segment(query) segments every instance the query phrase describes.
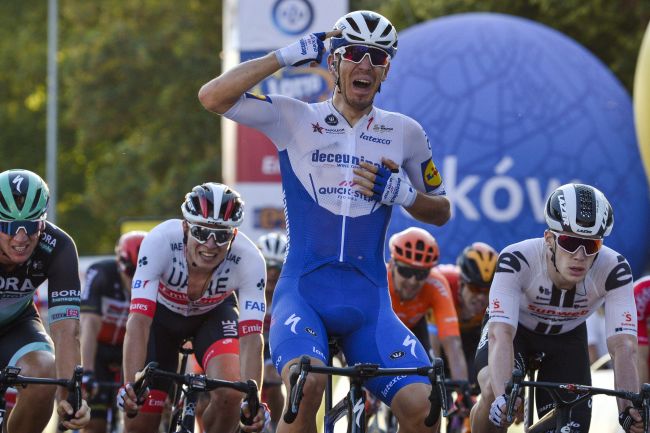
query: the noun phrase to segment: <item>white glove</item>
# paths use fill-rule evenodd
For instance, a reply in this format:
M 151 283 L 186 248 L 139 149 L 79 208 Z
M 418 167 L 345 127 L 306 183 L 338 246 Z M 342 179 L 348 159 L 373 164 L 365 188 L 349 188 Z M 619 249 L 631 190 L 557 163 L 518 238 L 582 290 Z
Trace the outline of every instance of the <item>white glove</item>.
M 495 426 L 500 427 L 504 427 L 508 425 L 506 421 L 507 399 L 506 393 L 497 397 L 491 406 L 489 415 L 489 419 Z M 503 412 L 501 408 L 501 407 L 503 407 Z
M 299 66 L 307 63 L 314 62 L 320 63 L 324 52 L 324 47 L 325 31 L 318 33 L 312 33 L 303 37 L 299 40 L 285 47 L 275 51 L 275 55 L 278 61 L 283 67 L 288 65 L 295 66 Z
M 377 169 L 373 190 L 374 193 L 372 198 L 386 205 L 401 205 L 405 207 L 410 207 L 415 201 L 417 194 L 416 190 L 412 186 L 404 175 L 401 170 L 395 172 L 382 166 Z

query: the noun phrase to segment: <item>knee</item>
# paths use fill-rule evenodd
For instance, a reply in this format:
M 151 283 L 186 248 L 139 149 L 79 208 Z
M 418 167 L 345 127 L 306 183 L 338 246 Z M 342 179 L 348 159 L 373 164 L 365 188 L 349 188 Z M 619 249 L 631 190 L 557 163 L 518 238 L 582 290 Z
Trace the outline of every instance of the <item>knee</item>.
M 227 388 L 219 388 L 221 389 L 214 390 L 210 392 L 210 406 L 211 406 L 219 411 L 238 411 L 240 408 L 240 404 L 242 400 L 242 394 L 238 391 Z
M 322 375 L 312 374 L 308 375 L 303 389 L 303 397 L 300 403 L 301 407 L 307 407 L 317 411 L 321 403 L 323 393 L 325 388 L 326 378 Z
M 31 377 L 52 378 L 56 377 L 56 371 L 54 357 L 51 353 L 42 351 L 30 352 L 18 361 L 17 366 L 21 368 L 20 375 Z M 70 371 L 70 376 L 72 376 L 72 371 Z

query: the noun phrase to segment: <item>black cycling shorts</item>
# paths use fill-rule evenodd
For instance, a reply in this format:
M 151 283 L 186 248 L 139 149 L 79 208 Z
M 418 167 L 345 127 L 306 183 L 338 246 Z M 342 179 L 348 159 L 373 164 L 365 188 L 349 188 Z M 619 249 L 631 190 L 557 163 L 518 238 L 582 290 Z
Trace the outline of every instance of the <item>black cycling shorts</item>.
M 46 332 L 35 306 L 31 304 L 9 324 L 0 327 L 0 367 L 5 367 L 11 365 L 15 366 L 17 362 L 21 357 L 30 352 L 41 350 L 54 353 L 53 345 L 52 341 Z
M 586 323 L 583 323 L 576 328 L 563 334 L 548 335 L 535 333 L 519 325 L 514 340 L 515 367 L 525 371 L 528 363 L 528 359 L 541 351 L 545 354 L 537 374 L 537 381 L 568 383 L 591 385 L 591 376 L 588 352 Z M 570 420 L 577 424 L 571 432 L 581 432 L 588 433 L 591 419 L 591 398 L 573 408 Z M 484 319 L 483 331 L 476 354 L 475 364 L 476 372 L 488 365 L 488 341 L 487 330 Z M 535 394 L 537 411 L 539 418 L 553 408 L 553 401 L 550 396 L 545 390 L 537 389 Z M 562 397 L 568 400 L 575 398 L 575 394 L 563 393 Z

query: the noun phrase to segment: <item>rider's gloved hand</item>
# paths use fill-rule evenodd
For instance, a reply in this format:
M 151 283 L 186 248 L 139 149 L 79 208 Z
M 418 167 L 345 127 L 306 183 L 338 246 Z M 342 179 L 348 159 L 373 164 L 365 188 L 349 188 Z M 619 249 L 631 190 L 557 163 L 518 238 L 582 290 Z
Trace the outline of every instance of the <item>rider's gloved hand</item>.
M 139 409 L 144 403 L 149 392 L 148 388 L 143 394 L 145 396 L 143 399 L 139 400 L 133 388 L 133 384 L 130 382 L 128 382 L 119 389 L 117 396 L 117 404 L 120 409 L 125 412 L 128 416 L 132 417 L 137 415 Z
M 489 415 L 489 419 L 495 426 L 500 427 L 506 427 L 510 424 L 506 422 L 507 400 L 507 394 L 502 394 L 495 399 L 491 406 Z
M 326 36 L 325 32 L 307 34 L 297 41 L 285 47 L 275 51 L 275 55 L 281 66 L 298 66 L 312 62 L 320 63 L 325 50 L 323 42 Z
M 637 409 L 636 409 L 631 406 L 627 406 L 619 415 L 619 423 L 625 432 L 630 432 L 636 430 L 642 431 L 643 427 L 643 422 L 642 418 Z M 633 427 L 637 427 L 634 430 Z
M 377 167 L 376 177 L 374 183 L 372 198 L 386 205 L 401 205 L 405 207 L 410 207 L 415 201 L 417 193 L 404 174 L 401 169 L 391 170 L 384 166 Z
M 240 429 L 246 433 L 251 432 L 256 432 L 267 431 L 271 421 L 271 413 L 266 403 L 260 403 L 258 411 L 250 424 L 246 424 L 250 419 L 251 414 L 248 405 L 248 401 L 245 399 L 241 404 L 241 420 L 244 425 Z

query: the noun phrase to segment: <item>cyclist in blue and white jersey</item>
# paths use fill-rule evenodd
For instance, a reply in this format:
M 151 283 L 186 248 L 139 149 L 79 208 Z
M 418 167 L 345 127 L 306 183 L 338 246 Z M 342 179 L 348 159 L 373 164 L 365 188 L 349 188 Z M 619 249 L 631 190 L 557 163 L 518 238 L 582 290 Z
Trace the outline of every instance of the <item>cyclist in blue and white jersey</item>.
M 383 253 L 386 229 L 393 205 L 402 206 L 418 220 L 442 226 L 450 218 L 450 208 L 440 175 L 433 162 L 431 147 L 421 126 L 414 120 L 402 114 L 385 111 L 373 106 L 374 97 L 388 74 L 391 61 L 397 50 L 397 31 L 385 17 L 369 11 L 356 11 L 339 18 L 332 32 L 307 35 L 295 43 L 260 58 L 245 62 L 205 84 L 198 94 L 204 107 L 225 117 L 263 132 L 273 141 L 279 152 L 289 236 L 289 251 L 274 297 L 270 338 L 273 361 L 287 384 L 291 366 L 305 353 L 319 364 L 325 363 L 328 356 L 328 336 L 338 337 L 349 364 L 371 361 L 390 368 L 429 365 L 426 352 L 392 312 Z M 324 102 L 311 104 L 279 95 L 253 95 L 246 91 L 283 67 L 321 61 L 326 38 L 331 38 L 328 68 L 336 84 L 332 98 Z M 368 389 L 392 406 L 403 432 L 424 432 L 423 420 L 429 409 L 427 379 L 401 376 L 375 379 L 368 382 Z M 316 432 L 315 414 L 320 404 L 325 378 L 318 375 L 310 375 L 297 420 L 291 425 L 279 424 L 277 432 Z
M 525 371 L 529 357 L 539 352 L 545 353 L 538 372 L 537 381 L 591 385 L 590 369 L 585 320 L 605 302 L 607 345 L 613 361 L 616 388 L 637 392 L 639 387 L 636 364 L 637 342 L 636 313 L 631 269 L 624 256 L 603 245 L 603 238 L 611 233 L 614 221 L 612 207 L 602 192 L 591 186 L 582 184 L 567 184 L 556 189 L 547 200 L 545 208 L 546 230 L 543 237 L 525 240 L 508 246 L 501 252 L 489 294 L 488 320 L 483 328 L 476 355 L 475 365 L 482 396 L 471 412 L 471 430 L 475 433 L 500 432 L 507 430 L 505 384 L 511 377 L 513 366 Z M 638 412 L 629 401 L 619 399 L 619 421 L 627 432 L 641 433 L 644 427 Z M 572 408 L 570 432 L 589 432 L 591 409 L 589 401 Z M 539 418 L 552 409 L 552 399 L 547 392 L 537 392 L 536 401 Z
M 73 240 L 67 233 L 45 219 L 49 198 L 49 190 L 42 178 L 32 171 L 16 169 L 0 172 L 0 370 L 9 365 L 19 367 L 23 376 L 69 379 L 75 366 L 81 363 L 79 332 L 80 287 L 77 250 Z M 58 416 L 72 415 L 72 406 L 66 401 L 68 389 L 48 385 L 31 385 L 25 388 L 19 388 L 17 402 L 5 424 L 8 433 L 42 433 L 51 418 L 53 404 L 56 398 Z M 34 304 L 34 295 L 39 285 L 46 281 L 48 285 L 48 318 L 50 335 L 48 335 Z M 80 429 L 90 421 L 90 411 L 85 401 L 72 419 L 63 423 L 68 429 Z

